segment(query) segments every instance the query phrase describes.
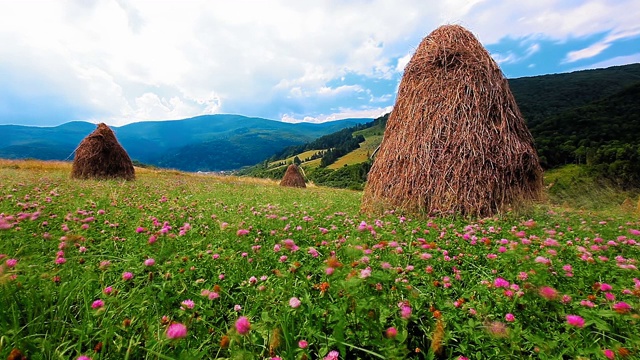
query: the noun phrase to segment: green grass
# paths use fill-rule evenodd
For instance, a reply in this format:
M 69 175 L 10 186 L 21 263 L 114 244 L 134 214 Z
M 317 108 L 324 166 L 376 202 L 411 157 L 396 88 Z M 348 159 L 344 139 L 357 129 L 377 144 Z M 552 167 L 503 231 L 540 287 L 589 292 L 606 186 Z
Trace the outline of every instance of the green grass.
M 284 162 L 287 164 L 291 164 L 296 156 L 304 163 L 301 164 L 307 165 L 317 160 L 318 164 L 319 164 L 319 159 L 315 159 L 310 161 L 305 161 L 305 159 L 310 157 L 316 153 L 324 150 L 311 150 L 295 155 L 285 159 L 272 162 L 269 163 L 268 166 L 271 170 L 271 168 L 276 169 L 280 167 L 287 166 L 289 165 L 285 165 L 275 166 L 280 163 Z
M 322 159 L 320 158 L 312 160 L 308 161 L 307 161 L 301 164 L 302 167 L 305 168 L 316 168 L 320 166 L 321 162 Z
M 566 208 L 549 203 L 540 204 L 525 216 L 510 213 L 486 219 L 442 218 L 413 218 L 392 212 L 376 217 L 359 213 L 361 192 L 315 187 L 304 189 L 281 188 L 273 181 L 232 177 L 218 177 L 138 169 L 136 182 L 70 180 L 68 164 L 0 162 L 0 358 L 7 358 L 15 348 L 31 359 L 76 359 L 82 354 L 94 359 L 149 359 L 248 358 L 319 359 L 336 350 L 342 359 L 456 358 L 489 359 L 539 358 L 544 359 L 604 359 L 604 350 L 640 356 L 640 284 L 637 263 L 640 256 L 638 218 L 613 207 L 604 210 Z M 166 331 L 172 322 L 186 325 L 186 337 L 170 339 Z M 241 335 L 233 324 L 242 316 L 252 324 L 248 333 Z M 578 315 L 586 322 L 582 328 L 567 323 L 567 315 Z M 291 307 L 293 297 L 300 299 L 300 307 Z M 154 259 L 154 265 L 145 266 L 146 259 Z M 299 346 L 301 339 L 309 343 L 304 349 Z M 129 271 L 133 278 L 122 278 Z
M 567 165 L 561 168 L 550 170 L 545 173 L 545 185 L 548 190 L 549 202 L 556 204 L 578 209 L 589 210 L 611 211 L 615 212 L 624 211 L 635 210 L 635 206 L 631 208 L 623 207 L 624 201 L 631 202 L 635 205 L 638 201 L 638 191 L 623 191 L 599 182 L 588 172 L 584 166 L 576 165 Z
M 329 169 L 338 169 L 346 165 L 358 164 L 367 161 L 381 143 L 383 135 L 384 128 L 377 126 L 354 132 L 354 136 L 361 135 L 365 136 L 365 141 L 361 143 L 359 148 L 340 158 L 334 163 L 328 166 Z
M 384 129 L 379 126 L 369 128 L 354 132 L 354 136 L 362 134 L 365 138 L 365 142 L 361 143 L 359 148 L 340 158 L 334 163 L 328 166 L 327 168 L 334 170 L 338 169 L 346 165 L 358 164 L 367 161 L 381 142 Z M 306 168 L 315 168 L 320 166 L 320 159 L 316 159 L 304 162 L 304 159 L 311 156 L 321 150 L 312 150 L 296 155 L 297 157 L 303 161 L 302 165 Z M 269 163 L 269 168 L 281 162 L 290 163 L 293 161 L 294 156 L 285 159 Z M 275 167 L 272 169 L 276 169 L 280 167 Z
M 365 138 L 377 136 L 382 136 L 384 132 L 384 127 L 380 126 L 381 125 L 377 125 L 372 127 L 361 130 L 354 132 L 354 136 L 361 135 L 363 135 Z
M 368 160 L 375 150 L 379 145 L 382 139 L 382 135 L 373 135 L 365 138 L 365 142 L 361 143 L 359 148 L 351 152 L 346 155 L 341 157 L 334 163 L 328 166 L 329 169 L 337 169 L 346 165 L 356 164 L 364 162 Z

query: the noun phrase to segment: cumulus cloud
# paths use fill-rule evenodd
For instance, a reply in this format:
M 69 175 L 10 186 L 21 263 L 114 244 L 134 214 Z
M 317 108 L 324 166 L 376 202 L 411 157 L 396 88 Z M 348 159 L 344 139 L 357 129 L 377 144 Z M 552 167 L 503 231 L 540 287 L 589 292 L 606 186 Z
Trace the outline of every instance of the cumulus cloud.
M 599 33 L 610 34 L 603 42 L 574 52 L 567 57 L 568 61 L 588 57 L 615 41 L 638 35 L 637 0 L 585 0 L 568 2 L 560 0 L 540 0 L 533 2 L 458 0 L 434 3 L 421 0 L 324 2 L 285 0 L 212 1 L 200 0 L 176 2 L 166 1 L 70 0 L 34 2 L 18 1 L 0 3 L 0 73 L 13 72 L 17 77 L 30 79 L 29 88 L 0 78 L 0 92 L 19 93 L 26 100 L 36 92 L 49 92 L 73 105 L 74 113 L 69 115 L 121 123 L 175 118 L 222 112 L 231 112 L 273 118 L 319 121 L 355 112 L 340 109 L 356 109 L 374 102 L 382 109 L 393 104 L 395 86 L 420 40 L 440 24 L 455 23 L 468 27 L 485 45 L 498 43 L 504 39 L 542 39 L 562 42 Z M 493 54 L 501 63 L 516 62 L 541 51 L 534 40 L 519 52 Z M 374 81 L 392 84 L 384 95 L 370 87 Z M 354 76 L 372 81 L 339 83 L 340 78 Z
M 333 88 L 325 86 L 321 87 L 318 91 L 318 95 L 325 96 L 338 96 L 341 94 L 357 92 L 362 92 L 365 90 L 359 85 L 343 85 L 338 87 Z
M 156 94 L 152 93 L 146 93 L 135 99 L 136 108 L 135 112 L 136 118 L 145 120 L 160 119 L 165 119 L 170 118 L 177 119 L 188 116 L 193 110 L 178 97 L 173 97 L 169 99 L 161 98 Z

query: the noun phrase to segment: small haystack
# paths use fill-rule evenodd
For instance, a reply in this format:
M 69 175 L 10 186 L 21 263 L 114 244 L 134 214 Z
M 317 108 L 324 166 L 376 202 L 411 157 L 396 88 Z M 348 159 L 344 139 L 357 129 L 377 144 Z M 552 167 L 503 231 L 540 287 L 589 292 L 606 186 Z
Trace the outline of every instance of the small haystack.
M 413 214 L 456 213 L 466 215 L 489 216 L 509 206 L 517 206 L 540 197 L 542 186 L 542 171 L 533 143 L 533 139 L 518 108 L 504 76 L 496 63 L 472 33 L 458 25 L 446 25 L 435 30 L 423 40 L 405 69 L 394 108 L 388 120 L 383 140 L 369 175 L 363 199 L 363 210 L 369 212 L 398 208 Z
M 280 186 L 295 187 L 302 188 L 306 188 L 305 180 L 303 176 L 299 167 L 294 164 L 288 165 L 288 167 L 280 183 Z
M 135 171 L 131 160 L 124 148 L 120 145 L 113 132 L 105 123 L 99 123 L 96 130 L 83 139 L 76 150 L 72 168 L 72 178 L 85 179 L 114 179 L 118 178 L 128 180 L 135 180 Z
M 625 199 L 620 206 L 621 210 L 628 213 L 634 213 L 636 209 L 636 204 L 629 198 L 625 198 Z

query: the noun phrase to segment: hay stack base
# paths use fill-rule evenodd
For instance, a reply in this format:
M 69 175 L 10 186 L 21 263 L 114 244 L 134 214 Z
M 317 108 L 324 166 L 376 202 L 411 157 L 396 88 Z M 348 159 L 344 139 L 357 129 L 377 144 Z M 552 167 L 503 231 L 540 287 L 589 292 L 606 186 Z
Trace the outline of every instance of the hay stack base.
M 127 153 L 118 141 L 112 130 L 105 123 L 99 123 L 96 130 L 83 139 L 76 150 L 72 168 L 71 177 L 79 179 L 116 179 L 135 180 L 135 170 L 132 162 Z
M 305 180 L 298 166 L 294 164 L 288 165 L 288 167 L 280 183 L 280 186 L 291 187 L 306 188 Z
M 515 207 L 540 197 L 542 186 L 542 172 L 531 135 L 518 108 L 504 76 L 496 63 L 476 38 L 460 25 L 446 25 L 435 30 L 423 40 L 405 69 L 394 108 L 390 115 L 381 145 L 371 169 L 363 198 L 362 208 L 365 212 L 376 213 L 382 210 L 399 209 L 415 214 L 457 214 L 479 216 L 490 216 L 511 206 Z

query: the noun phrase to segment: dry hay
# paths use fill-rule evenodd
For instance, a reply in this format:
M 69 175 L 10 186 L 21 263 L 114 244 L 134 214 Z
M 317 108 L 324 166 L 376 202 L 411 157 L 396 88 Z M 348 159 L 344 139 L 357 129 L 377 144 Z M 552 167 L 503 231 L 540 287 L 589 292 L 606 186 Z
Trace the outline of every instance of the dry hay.
M 636 204 L 629 198 L 625 198 L 625 199 L 620 206 L 621 210 L 628 213 L 634 213 L 636 209 Z
M 423 40 L 405 69 L 394 108 L 389 118 L 381 145 L 370 172 L 363 199 L 362 209 L 368 213 L 397 208 L 416 214 L 456 213 L 466 215 L 489 216 L 510 206 L 517 206 L 539 198 L 543 184 L 542 171 L 533 143 L 533 139 L 517 106 L 506 80 L 499 67 L 472 33 L 459 25 L 446 25 L 435 30 Z
M 72 163 L 64 161 L 48 160 L 22 159 L 0 159 L 0 169 L 6 168 L 13 169 L 47 170 L 45 171 L 54 170 L 58 170 L 69 171 Z
M 290 164 L 285 173 L 281 182 L 280 181 L 280 186 L 306 188 L 305 180 L 298 166 L 294 164 Z
M 116 179 L 135 180 L 135 171 L 131 160 L 124 148 L 120 145 L 113 132 L 105 123 L 99 123 L 96 130 L 83 139 L 76 150 L 71 173 L 72 178 L 85 179 Z

